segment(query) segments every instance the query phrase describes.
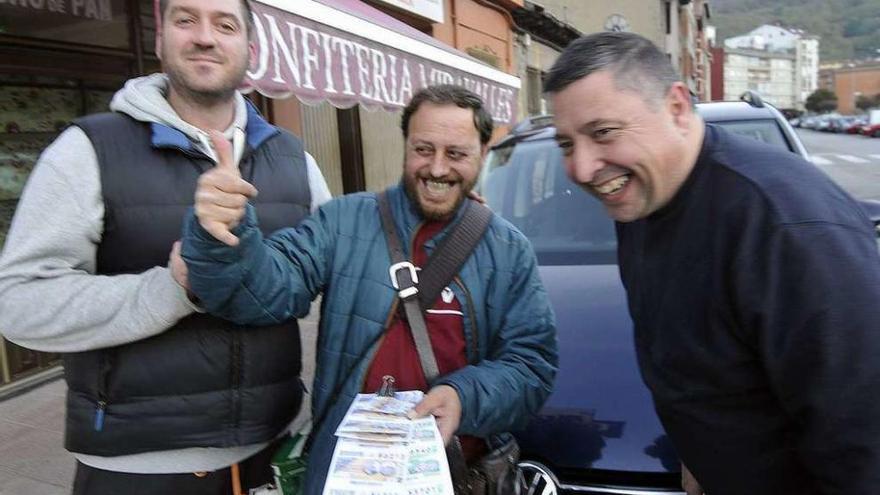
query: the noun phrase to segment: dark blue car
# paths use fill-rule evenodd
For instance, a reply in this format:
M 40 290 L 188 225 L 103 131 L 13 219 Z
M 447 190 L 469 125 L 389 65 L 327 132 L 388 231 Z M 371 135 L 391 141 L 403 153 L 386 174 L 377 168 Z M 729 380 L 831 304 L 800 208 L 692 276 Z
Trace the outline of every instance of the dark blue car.
M 518 437 L 523 451 L 523 467 L 532 486 L 530 494 L 550 495 L 556 493 L 631 494 L 681 493 L 679 460 L 654 411 L 651 397 L 638 372 L 633 340 L 632 326 L 616 262 L 615 227 L 598 201 L 570 182 L 565 173 L 550 117 L 537 117 L 521 124 L 490 150 L 477 187 L 493 210 L 512 222 L 530 239 L 537 253 L 541 274 L 557 316 L 560 365 L 554 392 L 541 412 Z M 698 104 L 698 110 L 705 120 L 809 157 L 796 134 L 779 112 L 752 93 L 744 101 Z M 876 204 L 872 216 L 880 217 Z

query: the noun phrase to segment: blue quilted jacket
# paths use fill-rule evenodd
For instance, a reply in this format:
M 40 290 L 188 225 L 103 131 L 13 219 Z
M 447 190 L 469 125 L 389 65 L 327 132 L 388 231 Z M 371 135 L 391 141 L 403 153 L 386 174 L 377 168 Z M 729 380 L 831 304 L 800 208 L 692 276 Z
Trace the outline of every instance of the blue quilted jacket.
M 359 393 L 396 295 L 389 278 L 390 261 L 374 194 L 360 193 L 331 200 L 295 229 L 283 229 L 264 239 L 257 227 L 254 209 L 249 206 L 245 220 L 233 231 L 242 240 L 236 248 L 228 247 L 213 239 L 191 213 L 184 226 L 183 256 L 188 265 L 190 285 L 209 312 L 241 324 L 271 324 L 307 315 L 311 301 L 323 292 L 312 409 L 317 428 L 309 460 L 306 494 L 320 494 L 335 444 L 335 430 L 355 395 Z M 484 236 L 458 274 L 460 284 L 450 284 L 463 307 L 466 338 L 469 343 L 475 331 L 478 347 L 470 357 L 471 365 L 444 376 L 434 384 L 448 384 L 457 390 L 463 407 L 459 433 L 487 438 L 520 427 L 539 409 L 550 393 L 557 367 L 557 348 L 554 316 L 538 274 L 536 258 L 526 238 L 509 223 L 495 215 Z M 422 220 L 400 185 L 387 190 L 393 217 L 406 250 Z M 425 245 L 429 254 L 446 234 L 449 227 Z

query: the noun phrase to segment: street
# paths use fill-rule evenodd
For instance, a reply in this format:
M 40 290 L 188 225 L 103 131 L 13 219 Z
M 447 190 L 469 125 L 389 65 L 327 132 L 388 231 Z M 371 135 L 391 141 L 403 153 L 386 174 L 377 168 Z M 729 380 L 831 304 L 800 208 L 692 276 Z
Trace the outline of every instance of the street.
M 880 200 L 880 139 L 856 135 L 829 133 L 803 129 L 796 129 L 811 157 L 813 162 L 835 180 L 842 187 L 858 199 Z

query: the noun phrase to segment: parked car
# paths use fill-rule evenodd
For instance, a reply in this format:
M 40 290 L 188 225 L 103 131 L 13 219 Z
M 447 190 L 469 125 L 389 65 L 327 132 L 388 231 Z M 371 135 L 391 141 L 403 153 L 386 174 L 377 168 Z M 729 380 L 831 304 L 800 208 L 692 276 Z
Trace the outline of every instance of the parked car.
M 832 116 L 821 116 L 817 121 L 817 123 L 814 129 L 818 131 L 828 132 L 831 122 Z
M 880 123 L 871 124 L 867 123 L 861 127 L 861 134 L 870 137 L 880 137 Z
M 802 119 L 800 127 L 807 129 L 814 129 L 818 122 L 818 116 L 810 116 Z
M 863 118 L 856 118 L 844 131 L 848 134 L 860 134 L 862 127 L 867 124 L 867 120 Z
M 840 117 L 834 117 L 830 119 L 827 131 L 837 133 L 842 133 L 846 131 L 858 118 L 851 116 L 842 116 Z
M 531 485 L 530 494 L 552 495 L 556 493 L 619 494 L 680 494 L 680 462 L 655 413 L 649 392 L 640 378 L 634 349 L 632 327 L 616 261 L 616 239 L 614 226 L 600 203 L 567 178 L 550 116 L 542 116 L 520 123 L 488 153 L 477 187 L 493 210 L 512 222 L 531 240 L 537 255 L 540 271 L 557 316 L 560 366 L 554 391 L 545 406 L 524 431 L 516 433 L 523 451 L 521 464 Z M 794 130 L 776 109 L 763 103 L 758 95 L 750 94 L 746 101 L 697 104 L 697 109 L 706 121 L 808 157 L 807 152 Z

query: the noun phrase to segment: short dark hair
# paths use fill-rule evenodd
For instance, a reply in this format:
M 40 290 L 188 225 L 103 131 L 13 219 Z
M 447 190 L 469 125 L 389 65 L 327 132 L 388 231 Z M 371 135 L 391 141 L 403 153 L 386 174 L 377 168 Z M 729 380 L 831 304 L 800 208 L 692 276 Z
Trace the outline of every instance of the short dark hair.
M 426 87 L 420 90 L 414 95 L 403 111 L 401 119 L 401 128 L 405 140 L 408 136 L 409 130 L 409 122 L 412 116 L 424 102 L 428 102 L 439 105 L 455 105 L 461 108 L 473 110 L 474 125 L 479 134 L 481 145 L 487 144 L 491 138 L 493 130 L 493 121 L 491 116 L 485 108 L 482 99 L 476 94 L 460 86 L 446 84 Z
M 553 93 L 561 91 L 571 84 L 600 70 L 608 70 L 612 73 L 616 86 L 622 89 L 629 89 L 644 95 L 646 101 L 657 101 L 663 98 L 674 83 L 681 81 L 667 56 L 649 40 L 637 34 L 625 32 L 601 32 L 584 36 L 571 43 L 562 53 L 552 67 L 544 83 L 544 92 Z
M 246 34 L 249 39 L 254 31 L 254 23 L 252 13 L 252 8 L 249 0 L 240 0 L 241 12 L 245 21 Z M 159 11 L 160 19 L 163 20 L 170 0 L 159 0 Z M 161 24 L 161 20 L 157 20 L 157 25 Z

